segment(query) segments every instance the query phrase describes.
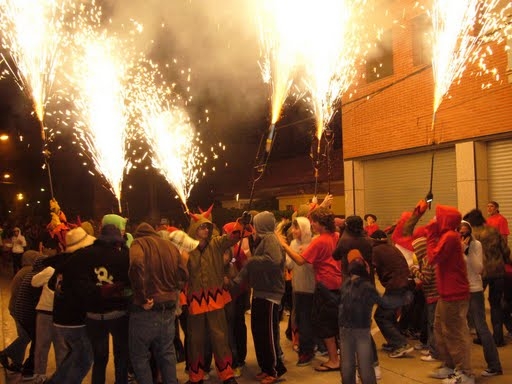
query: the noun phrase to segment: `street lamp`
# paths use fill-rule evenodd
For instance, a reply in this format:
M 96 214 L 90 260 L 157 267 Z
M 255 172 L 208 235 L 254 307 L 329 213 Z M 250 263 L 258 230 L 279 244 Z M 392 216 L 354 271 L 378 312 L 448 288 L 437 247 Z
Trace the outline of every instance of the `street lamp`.
M 0 134 L 0 141 L 7 141 L 9 138 L 10 137 L 6 134 Z
M 20 201 L 24 200 L 24 195 L 23 193 L 20 193 L 16 194 L 16 198 L 19 202 Z

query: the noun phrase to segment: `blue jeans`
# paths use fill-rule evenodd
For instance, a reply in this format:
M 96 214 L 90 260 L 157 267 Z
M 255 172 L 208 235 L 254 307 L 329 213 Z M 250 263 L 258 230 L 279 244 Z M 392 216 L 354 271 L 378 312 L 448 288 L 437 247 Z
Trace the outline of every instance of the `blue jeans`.
M 311 313 L 313 306 L 313 293 L 307 293 L 297 292 L 293 294 L 294 305 L 293 303 L 296 319 L 296 324 L 299 334 L 299 354 L 313 354 L 314 352 L 315 342 L 313 334 L 313 328 L 311 320 Z
M 376 384 L 376 380 L 374 368 L 374 359 L 372 347 L 372 338 L 369 328 L 340 328 L 340 349 L 342 384 L 356 384 L 356 365 L 358 365 L 358 370 L 363 384 Z
M 91 367 L 93 358 L 91 345 L 86 333 L 86 326 L 78 327 L 65 327 L 55 326 L 54 329 L 55 338 L 54 340 L 55 354 L 61 356 L 65 350 L 67 353 L 63 359 L 61 364 L 57 367 L 56 371 L 48 381 L 49 384 L 60 384 L 81 383 Z
M 388 344 L 395 348 L 399 348 L 407 344 L 407 338 L 401 334 L 398 325 L 396 309 L 386 309 L 378 305 L 374 315 L 374 318 L 383 336 Z M 386 289 L 383 297 L 391 300 L 398 301 L 404 296 L 405 290 L 390 290 Z
M 96 320 L 88 318 L 86 320 L 87 331 L 92 347 L 94 359 L 91 382 L 93 384 L 105 384 L 105 375 L 109 357 L 109 334 L 112 335 L 113 344 L 115 375 L 115 384 L 128 384 L 128 361 L 129 357 L 128 344 L 128 314 L 119 318 L 108 320 Z
M 489 285 L 488 299 L 490 306 L 491 321 L 493 330 L 493 335 L 496 345 L 504 345 L 503 324 L 503 314 L 502 301 L 504 294 L 504 277 L 500 277 L 498 278 L 489 278 L 483 279 L 484 289 Z
M 159 370 L 160 370 L 163 382 L 167 384 L 178 384 L 176 372 L 176 356 L 173 342 L 175 333 L 175 307 L 157 310 L 138 310 L 130 312 L 129 327 L 129 342 L 130 358 L 136 378 L 138 384 L 153 384 L 153 377 L 150 365 L 150 358 L 152 352 Z
M 482 344 L 485 359 L 489 369 L 501 371 L 502 369 L 497 348 L 495 342 L 486 322 L 485 311 L 485 302 L 483 291 L 478 292 L 472 292 L 470 296 L 469 308 L 468 313 L 472 320 L 479 338 Z

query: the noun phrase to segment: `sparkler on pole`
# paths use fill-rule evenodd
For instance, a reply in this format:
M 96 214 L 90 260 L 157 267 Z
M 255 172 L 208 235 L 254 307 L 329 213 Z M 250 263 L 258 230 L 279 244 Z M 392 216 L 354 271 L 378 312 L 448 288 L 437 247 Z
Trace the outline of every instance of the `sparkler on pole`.
M 79 13 L 70 0 L 1 0 L 0 5 L 0 31 L 2 48 L 7 52 L 7 57 L 1 52 L 3 61 L 19 87 L 32 102 L 35 114 L 40 124 L 43 147 L 44 162 L 48 172 L 51 196 L 54 197 L 50 166 L 48 160 L 50 153 L 46 147 L 46 135 L 44 123 L 45 110 L 54 80 L 57 68 L 61 60 L 61 49 L 66 42 L 70 34 L 67 19 L 71 14 L 79 17 Z
M 186 111 L 180 105 L 180 99 L 171 89 L 164 86 L 160 86 L 155 83 L 158 72 L 154 67 L 152 71 L 140 71 L 134 83 L 136 88 L 134 97 L 137 119 L 147 141 L 153 167 L 161 173 L 177 194 L 185 209 L 185 214 L 189 212 L 187 201 L 207 159 L 205 155 L 200 151 L 201 140 L 194 128 Z
M 118 202 L 119 212 L 121 212 L 121 189 L 124 172 L 128 162 L 127 158 L 128 122 L 131 112 L 126 104 L 128 97 L 128 86 L 137 58 L 127 41 L 112 36 L 108 36 L 106 32 L 98 32 L 90 30 L 77 38 L 77 46 L 82 51 L 74 57 L 72 72 L 68 75 L 68 80 L 75 93 L 71 95 L 71 99 L 77 119 L 75 123 L 75 134 L 85 155 L 91 159 L 97 171 L 103 175 Z
M 323 132 L 332 119 L 334 111 L 333 107 L 353 82 L 357 73 L 356 65 L 358 57 L 362 56 L 361 33 L 362 24 L 359 23 L 358 17 L 367 0 L 323 0 L 315 2 L 315 7 L 308 3 L 304 11 L 308 16 L 308 24 L 312 25 L 301 44 L 305 70 L 304 79 L 304 84 L 310 95 L 316 122 L 316 138 L 317 142 L 316 155 L 316 160 L 314 160 L 316 185 L 318 181 L 320 151 Z
M 432 131 L 434 128 L 436 113 L 443 99 L 453 82 L 461 78 L 468 64 L 479 60 L 481 55 L 480 48 L 482 44 L 488 41 L 485 36 L 496 28 L 499 20 L 494 12 L 501 0 L 434 0 L 432 12 L 433 34 L 433 49 L 432 62 L 434 81 L 434 97 L 433 108 Z
M 258 174 L 253 181 L 254 182 L 260 179 L 264 173 L 273 144 L 276 132 L 276 124 L 280 117 L 283 106 L 289 94 L 293 80 L 293 76 L 298 64 L 301 40 L 300 33 L 304 30 L 302 22 L 304 22 L 303 8 L 295 6 L 298 1 L 288 0 L 266 0 L 261 3 L 261 13 L 259 18 L 261 54 L 262 58 L 260 64 L 263 80 L 271 87 L 271 120 L 266 138 L 265 145 L 260 147 L 256 156 L 256 164 L 255 169 Z

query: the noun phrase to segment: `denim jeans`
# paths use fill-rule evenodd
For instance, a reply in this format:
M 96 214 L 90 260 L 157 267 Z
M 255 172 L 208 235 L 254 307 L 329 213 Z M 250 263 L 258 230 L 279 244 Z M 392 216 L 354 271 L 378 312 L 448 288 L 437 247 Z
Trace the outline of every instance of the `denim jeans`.
M 311 320 L 311 313 L 313 306 L 313 293 L 308 293 L 296 292 L 293 296 L 296 320 L 296 324 L 299 334 L 299 354 L 313 354 L 314 352 L 315 343 L 313 333 L 313 328 Z
M 90 340 L 93 352 L 94 362 L 92 372 L 91 384 L 105 384 L 105 375 L 109 357 L 109 334 L 112 334 L 115 373 L 115 384 L 127 384 L 128 380 L 128 361 L 129 357 L 128 344 L 128 314 L 119 318 L 108 320 L 96 320 L 88 318 L 86 320 L 87 333 Z
M 376 384 L 376 380 L 374 368 L 374 358 L 372 348 L 372 338 L 369 328 L 340 328 L 340 344 L 341 374 L 343 384 L 356 384 L 356 365 L 358 365 L 359 374 L 364 384 Z
M 153 353 L 157 366 L 161 373 L 163 383 L 168 384 L 177 384 L 176 365 L 176 356 L 173 342 L 175 333 L 175 308 L 169 308 L 156 310 L 138 310 L 130 312 L 129 325 L 129 342 L 130 358 L 136 378 L 138 384 L 153 384 L 153 377 L 150 365 L 150 355 Z
M 26 349 L 28 345 L 31 341 L 30 335 L 17 320 L 15 322 L 17 333 L 17 338 L 3 350 L 6 354 L 14 363 L 20 367 L 22 366 L 24 360 Z
M 503 314 L 502 301 L 504 294 L 504 276 L 499 278 L 489 278 L 483 279 L 484 289 L 489 286 L 488 298 L 490 306 L 491 321 L 493 330 L 493 335 L 496 345 L 504 345 L 503 324 Z
M 54 338 L 54 332 L 53 317 L 51 313 L 46 313 L 38 311 L 36 319 L 36 336 L 37 334 L 35 349 L 35 354 L 34 373 L 42 375 L 46 375 L 49 350 Z M 59 366 L 61 362 L 57 360 L 56 365 Z
M 479 338 L 481 341 L 484 353 L 484 357 L 489 369 L 501 371 L 502 369 L 497 348 L 493 338 L 486 322 L 484 296 L 483 291 L 471 293 L 468 313 L 472 320 Z
M 54 326 L 55 338 L 54 345 L 56 356 L 61 356 L 67 352 L 61 363 L 47 383 L 50 384 L 60 384 L 81 383 L 91 367 L 93 361 L 91 344 L 87 336 L 85 326 L 77 327 L 70 327 Z
M 398 325 L 396 309 L 386 309 L 378 305 L 374 315 L 374 319 L 387 343 L 396 348 L 403 346 L 407 343 L 407 338 L 401 334 Z M 389 299 L 398 300 L 403 297 L 405 290 L 385 290 L 384 297 Z

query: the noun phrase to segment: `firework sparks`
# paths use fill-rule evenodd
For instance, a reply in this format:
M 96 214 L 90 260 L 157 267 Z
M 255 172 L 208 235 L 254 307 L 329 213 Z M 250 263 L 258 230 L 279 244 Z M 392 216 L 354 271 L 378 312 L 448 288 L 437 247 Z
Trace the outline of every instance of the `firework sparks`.
M 127 159 L 128 123 L 131 111 L 126 104 L 128 97 L 128 86 L 137 58 L 125 40 L 112 36 L 108 36 L 106 32 L 100 33 L 87 33 L 77 39 L 77 45 L 81 50 L 80 54 L 75 55 L 72 64 L 73 71 L 68 75 L 68 80 L 74 92 L 70 99 L 73 105 L 75 114 L 77 118 L 75 122 L 75 133 L 83 150 L 85 155 L 91 159 L 97 171 L 101 173 L 109 184 L 111 190 L 117 199 L 121 210 L 121 189 L 124 172 L 127 166 Z
M 77 18 L 80 14 L 81 8 L 76 8 L 70 0 L 3 0 L 0 3 L 0 29 L 2 37 L 2 46 L 8 54 L 7 58 L 1 55 L 9 72 L 11 73 L 19 87 L 33 103 L 36 116 L 42 125 L 44 117 L 46 104 L 50 95 L 57 68 L 61 59 L 61 49 L 69 39 L 70 33 L 70 26 L 77 23 Z M 42 129 L 43 141 L 45 138 L 44 128 Z
M 271 124 L 275 124 L 279 119 L 283 105 L 289 93 L 293 80 L 293 74 L 298 64 L 301 44 L 301 32 L 305 30 L 304 25 L 305 20 L 304 7 L 298 6 L 296 1 L 290 0 L 267 0 L 262 3 L 262 11 L 259 20 L 261 53 L 262 59 L 260 65 L 264 82 L 270 84 L 272 92 L 271 101 Z
M 305 66 L 304 82 L 311 96 L 316 120 L 316 135 L 320 147 L 320 141 L 324 128 L 330 121 L 333 115 L 333 107 L 342 95 L 353 82 L 357 73 L 356 66 L 358 57 L 362 55 L 359 30 L 362 24 L 358 23 L 357 14 L 362 10 L 367 0 L 324 0 L 316 2 L 314 7 L 306 1 L 304 12 L 307 16 L 307 24 L 312 25 L 302 43 Z
M 476 61 L 480 55 L 479 47 L 489 39 L 483 38 L 497 27 L 497 21 L 494 11 L 501 0 L 452 0 L 448 1 L 442 0 L 434 0 L 432 13 L 433 31 L 433 52 L 432 61 L 434 81 L 433 126 L 435 119 L 435 115 L 444 97 L 454 81 L 461 78 L 468 63 Z
M 195 130 L 186 111 L 179 105 L 184 103 L 179 96 L 163 83 L 157 84 L 162 79 L 155 65 L 151 70 L 141 70 L 133 84 L 135 88 L 134 95 L 135 107 L 137 111 L 139 125 L 149 146 L 151 156 L 152 166 L 160 172 L 175 191 L 188 213 L 187 201 L 191 191 L 202 172 L 202 168 L 208 158 L 199 150 L 202 142 Z

